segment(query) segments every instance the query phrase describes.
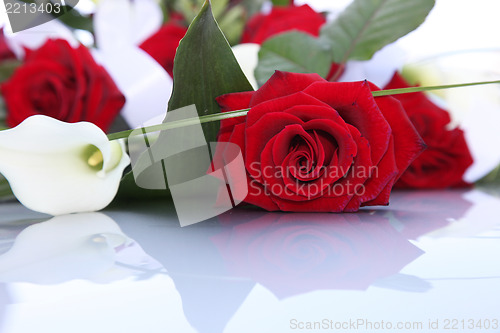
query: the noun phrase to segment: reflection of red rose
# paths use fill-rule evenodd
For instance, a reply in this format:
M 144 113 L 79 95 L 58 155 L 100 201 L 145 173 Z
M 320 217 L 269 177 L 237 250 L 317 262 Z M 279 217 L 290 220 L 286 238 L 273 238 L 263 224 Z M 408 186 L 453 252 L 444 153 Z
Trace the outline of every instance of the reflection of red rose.
M 285 7 L 273 7 L 272 11 L 268 14 L 259 13 L 252 17 L 248 22 L 245 28 L 242 38 L 241 43 L 254 43 L 261 44 L 267 39 L 277 34 L 292 30 L 297 30 L 308 33 L 314 36 L 318 36 L 320 27 L 326 22 L 325 18 L 307 5 L 299 6 L 291 6 Z
M 442 188 L 468 185 L 462 179 L 465 172 L 473 161 L 465 139 L 463 131 L 457 128 L 450 130 L 445 127 L 451 122 L 449 113 L 433 103 L 422 93 L 412 93 L 393 96 L 401 102 L 411 121 L 427 145 L 427 150 L 416 159 L 402 176 L 396 186 L 403 188 Z M 409 87 L 408 83 L 396 72 L 386 89 L 404 88 Z
M 183 38 L 187 30 L 187 28 L 183 25 L 178 17 L 174 17 L 174 19 L 164 25 L 152 36 L 141 44 L 140 47 L 152 57 L 168 72 L 171 77 L 173 77 L 173 65 L 176 51 L 181 39 Z
M 376 215 L 366 215 L 367 222 L 361 222 L 357 215 L 289 214 L 269 213 L 259 219 L 246 223 L 237 225 L 232 229 L 213 238 L 221 253 L 229 270 L 238 276 L 252 279 L 268 288 L 281 298 L 322 289 L 365 289 L 378 279 L 398 273 L 403 267 L 424 253 L 409 242 L 396 231 L 386 219 Z
M 326 81 L 315 74 L 296 74 L 277 71 L 265 85 L 255 92 L 233 93 L 217 98 L 223 112 L 251 107 L 247 116 L 222 121 L 218 141 L 238 144 L 243 154 L 247 174 L 248 196 L 240 199 L 268 210 L 337 212 L 358 210 L 360 206 L 387 205 L 391 189 L 395 181 L 422 149 L 422 142 L 398 101 L 391 97 L 373 98 L 371 89 L 378 89 L 367 82 L 334 83 Z M 224 156 L 223 145 L 219 145 L 215 157 L 216 165 Z M 238 183 L 242 179 L 232 179 Z
M 125 103 L 125 99 L 105 69 L 96 63 L 87 49 L 82 45 L 73 49 L 66 40 L 48 40 L 43 46 L 36 50 L 27 50 L 24 63 L 2 87 L 2 91 L 8 108 L 7 124 L 12 127 L 17 125 L 30 116 L 41 114 L 67 122 L 89 121 L 95 124 L 105 131 L 109 127 Z

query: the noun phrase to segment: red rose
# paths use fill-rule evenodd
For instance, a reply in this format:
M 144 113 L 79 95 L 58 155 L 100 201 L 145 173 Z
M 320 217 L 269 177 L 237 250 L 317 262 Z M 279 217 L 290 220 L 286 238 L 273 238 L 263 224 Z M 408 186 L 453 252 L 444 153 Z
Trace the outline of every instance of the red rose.
M 48 40 L 43 46 L 36 50 L 26 50 L 25 62 L 1 88 L 7 105 L 7 124 L 12 127 L 17 125 L 30 116 L 42 114 L 70 123 L 82 121 L 87 121 L 95 124 L 105 131 L 111 124 L 125 103 L 125 99 L 105 69 L 96 63 L 87 49 L 81 45 L 77 48 L 72 48 L 66 40 Z
M 393 184 L 424 147 L 422 140 L 407 117 L 400 103 L 392 97 L 373 98 L 371 90 L 378 89 L 368 81 L 343 83 L 326 81 L 316 74 L 297 74 L 277 71 L 266 84 L 256 91 L 222 95 L 217 100 L 224 112 L 240 109 L 251 108 L 247 116 L 222 121 L 219 136 L 219 142 L 229 142 L 239 145 L 244 156 L 247 180 L 233 179 L 233 183 L 245 182 L 248 188 L 248 196 L 239 199 L 271 211 L 316 211 L 329 212 L 356 211 L 362 206 L 387 205 Z M 224 156 L 223 145 L 218 145 L 214 161 L 215 165 L 223 162 Z
M 175 19 L 164 25 L 153 35 L 139 46 L 152 57 L 168 72 L 171 77 L 173 77 L 173 65 L 176 51 L 181 39 L 183 38 L 187 30 L 187 29 L 177 17 Z
M 252 17 L 248 22 L 243 33 L 241 43 L 254 43 L 261 44 L 267 39 L 277 34 L 292 30 L 297 30 L 308 33 L 314 36 L 318 36 L 320 27 L 326 22 L 325 18 L 307 5 L 298 7 L 293 5 L 288 7 L 273 7 L 272 11 L 268 14 L 259 13 Z
M 451 120 L 448 112 L 433 103 L 422 93 L 394 95 L 402 104 L 410 119 L 428 147 L 410 166 L 397 183 L 395 187 L 404 188 L 441 188 L 463 186 L 470 185 L 463 181 L 463 175 L 473 161 L 462 130 L 457 128 L 450 130 L 447 127 Z M 410 86 L 397 72 L 385 89 L 405 88 Z
M 239 224 L 212 238 L 224 259 L 227 268 L 234 276 L 250 279 L 268 288 L 280 298 L 284 298 L 317 290 L 349 289 L 364 290 L 379 279 L 396 274 L 405 266 L 424 253 L 405 238 L 390 224 L 388 219 L 376 214 L 364 217 L 363 223 L 358 215 L 347 215 L 325 216 L 321 214 L 286 214 L 268 213 L 267 215 L 247 223 Z M 235 214 L 232 222 L 240 223 L 241 214 Z M 219 218 L 231 219 L 231 215 L 225 214 Z

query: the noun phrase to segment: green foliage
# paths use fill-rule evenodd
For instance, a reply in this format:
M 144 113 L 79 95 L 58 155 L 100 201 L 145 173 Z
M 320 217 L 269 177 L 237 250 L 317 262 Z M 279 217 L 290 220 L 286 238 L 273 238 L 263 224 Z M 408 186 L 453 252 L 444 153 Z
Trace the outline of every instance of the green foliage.
M 417 28 L 424 20 L 435 4 L 435 0 L 355 0 L 335 21 L 324 26 L 321 31 L 321 38 L 331 44 L 333 60 L 338 63 L 344 63 L 348 60 L 369 60 L 375 52 Z
M 236 44 L 240 39 L 246 20 L 246 11 L 243 5 L 229 6 L 229 0 L 211 0 L 211 10 L 225 36 L 231 44 Z M 201 11 L 204 5 L 204 0 L 178 0 L 172 4 L 173 10 L 181 13 L 188 23 L 192 22 L 200 11 Z
M 261 47 L 259 54 L 259 63 L 255 73 L 259 85 L 264 84 L 272 75 L 277 70 L 299 73 L 317 73 L 324 77 L 328 74 L 332 62 L 329 47 L 316 38 L 301 32 L 294 31 L 287 33 L 281 34 L 266 41 Z
M 221 112 L 215 100 L 218 96 L 229 93 L 253 90 L 238 64 L 227 41 L 218 26 L 212 14 L 210 4 L 207 0 L 198 16 L 194 19 L 185 36 L 178 48 L 175 59 L 174 76 L 174 86 L 171 98 L 169 102 L 168 110 L 173 110 L 195 104 L 200 116 Z M 205 125 L 204 129 L 207 142 L 214 142 L 220 126 L 217 121 Z
M 286 6 L 288 5 L 290 1 L 288 0 L 272 0 L 273 7 L 274 6 Z

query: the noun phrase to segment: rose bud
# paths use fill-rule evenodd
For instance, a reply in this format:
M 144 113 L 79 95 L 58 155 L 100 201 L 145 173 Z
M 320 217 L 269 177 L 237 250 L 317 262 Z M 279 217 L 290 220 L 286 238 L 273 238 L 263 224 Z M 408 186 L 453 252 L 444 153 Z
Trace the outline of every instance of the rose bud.
M 97 64 L 87 48 L 82 45 L 75 49 L 65 40 L 57 39 L 48 41 L 38 49 L 34 50 L 27 49 L 24 63 L 1 88 L 7 107 L 7 124 L 11 127 L 15 127 L 29 117 L 35 115 L 46 115 L 65 122 L 73 123 L 83 121 L 91 122 L 106 131 L 114 120 L 125 103 L 125 99 L 108 73 L 103 67 Z

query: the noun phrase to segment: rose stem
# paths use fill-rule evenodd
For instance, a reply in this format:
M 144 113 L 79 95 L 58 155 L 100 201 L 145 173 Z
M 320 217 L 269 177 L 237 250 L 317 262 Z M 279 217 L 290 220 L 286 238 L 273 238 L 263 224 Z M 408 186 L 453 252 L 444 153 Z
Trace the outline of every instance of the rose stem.
M 250 109 L 239 110 L 208 115 L 176 121 L 130 130 L 114 133 L 108 135 L 108 140 L 114 140 L 126 138 L 132 135 L 142 135 L 148 133 L 187 126 L 191 125 L 200 124 L 227 119 L 246 116 Z M 374 97 L 378 97 L 401 94 L 446 89 L 489 84 L 500 84 L 500 80 L 495 81 L 488 81 L 468 83 L 445 85 L 422 87 L 416 87 L 393 89 L 375 91 L 371 92 Z

